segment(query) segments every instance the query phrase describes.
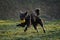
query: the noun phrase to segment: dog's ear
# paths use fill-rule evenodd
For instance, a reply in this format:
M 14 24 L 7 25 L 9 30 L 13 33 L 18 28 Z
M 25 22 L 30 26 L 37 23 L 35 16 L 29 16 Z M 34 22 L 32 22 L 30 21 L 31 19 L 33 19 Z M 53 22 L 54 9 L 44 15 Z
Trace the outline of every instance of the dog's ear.
M 27 12 L 25 12 L 25 15 L 27 15 Z

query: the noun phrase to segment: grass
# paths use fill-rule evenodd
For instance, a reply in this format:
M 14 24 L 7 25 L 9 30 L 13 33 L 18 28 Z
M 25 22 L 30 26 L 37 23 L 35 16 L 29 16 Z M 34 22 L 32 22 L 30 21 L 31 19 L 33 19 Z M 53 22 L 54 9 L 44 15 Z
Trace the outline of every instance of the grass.
M 18 27 L 16 26 L 19 22 L 8 21 L 4 20 L 2 21 L 1 19 L 0 24 L 0 40 L 60 40 L 60 21 L 54 21 L 46 22 L 44 25 L 44 27 L 46 31 L 46 34 L 45 32 L 44 34 L 42 29 L 38 24 L 38 28 L 39 32 L 37 34 L 36 30 L 33 30 L 35 29 L 31 26 L 32 27 L 28 28 L 27 32 L 22 31 L 25 29 L 21 27 Z

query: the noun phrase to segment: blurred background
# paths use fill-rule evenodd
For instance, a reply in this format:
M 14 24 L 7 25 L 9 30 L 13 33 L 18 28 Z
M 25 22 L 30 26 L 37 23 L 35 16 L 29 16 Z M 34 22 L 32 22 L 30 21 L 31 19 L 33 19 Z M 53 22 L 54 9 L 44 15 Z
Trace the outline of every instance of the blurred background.
M 36 8 L 40 8 L 40 17 L 44 19 L 45 20 L 49 20 L 47 21 L 52 20 L 59 20 L 60 18 L 60 0 L 0 0 L 0 20 L 19 20 L 19 11 L 22 10 L 24 11 L 29 10 L 34 10 Z

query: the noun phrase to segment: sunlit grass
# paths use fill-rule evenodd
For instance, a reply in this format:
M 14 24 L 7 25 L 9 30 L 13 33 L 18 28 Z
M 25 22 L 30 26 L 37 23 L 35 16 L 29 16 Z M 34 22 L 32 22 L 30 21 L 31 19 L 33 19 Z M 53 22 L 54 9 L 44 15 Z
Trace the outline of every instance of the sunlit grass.
M 39 32 L 37 33 L 35 29 L 34 31 L 34 28 L 32 26 L 28 28 L 27 32 L 24 32 L 24 28 L 15 26 L 20 23 L 19 22 L 7 21 L 2 21 L 4 22 L 0 22 L 0 40 L 60 40 L 60 21 L 58 21 L 46 22 L 44 25 L 44 27 L 46 31 L 46 33 L 43 33 L 43 31 L 41 27 L 40 26 L 39 24 L 38 27 Z

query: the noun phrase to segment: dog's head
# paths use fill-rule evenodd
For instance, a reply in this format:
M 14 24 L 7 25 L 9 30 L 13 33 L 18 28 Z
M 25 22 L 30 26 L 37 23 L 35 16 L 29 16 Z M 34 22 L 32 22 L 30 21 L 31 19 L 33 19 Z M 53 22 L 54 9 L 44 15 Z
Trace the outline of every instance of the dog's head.
M 20 20 L 24 20 L 27 14 L 27 12 L 23 13 L 20 13 Z
M 27 12 L 23 12 L 25 13 L 20 13 L 20 22 L 19 20 L 20 24 L 16 25 L 19 26 L 24 27 L 25 25 L 24 26 L 25 20 L 25 18 L 27 14 Z
M 25 21 L 25 17 L 26 19 L 27 12 L 23 12 L 25 13 L 20 13 L 20 23 L 24 23 Z

